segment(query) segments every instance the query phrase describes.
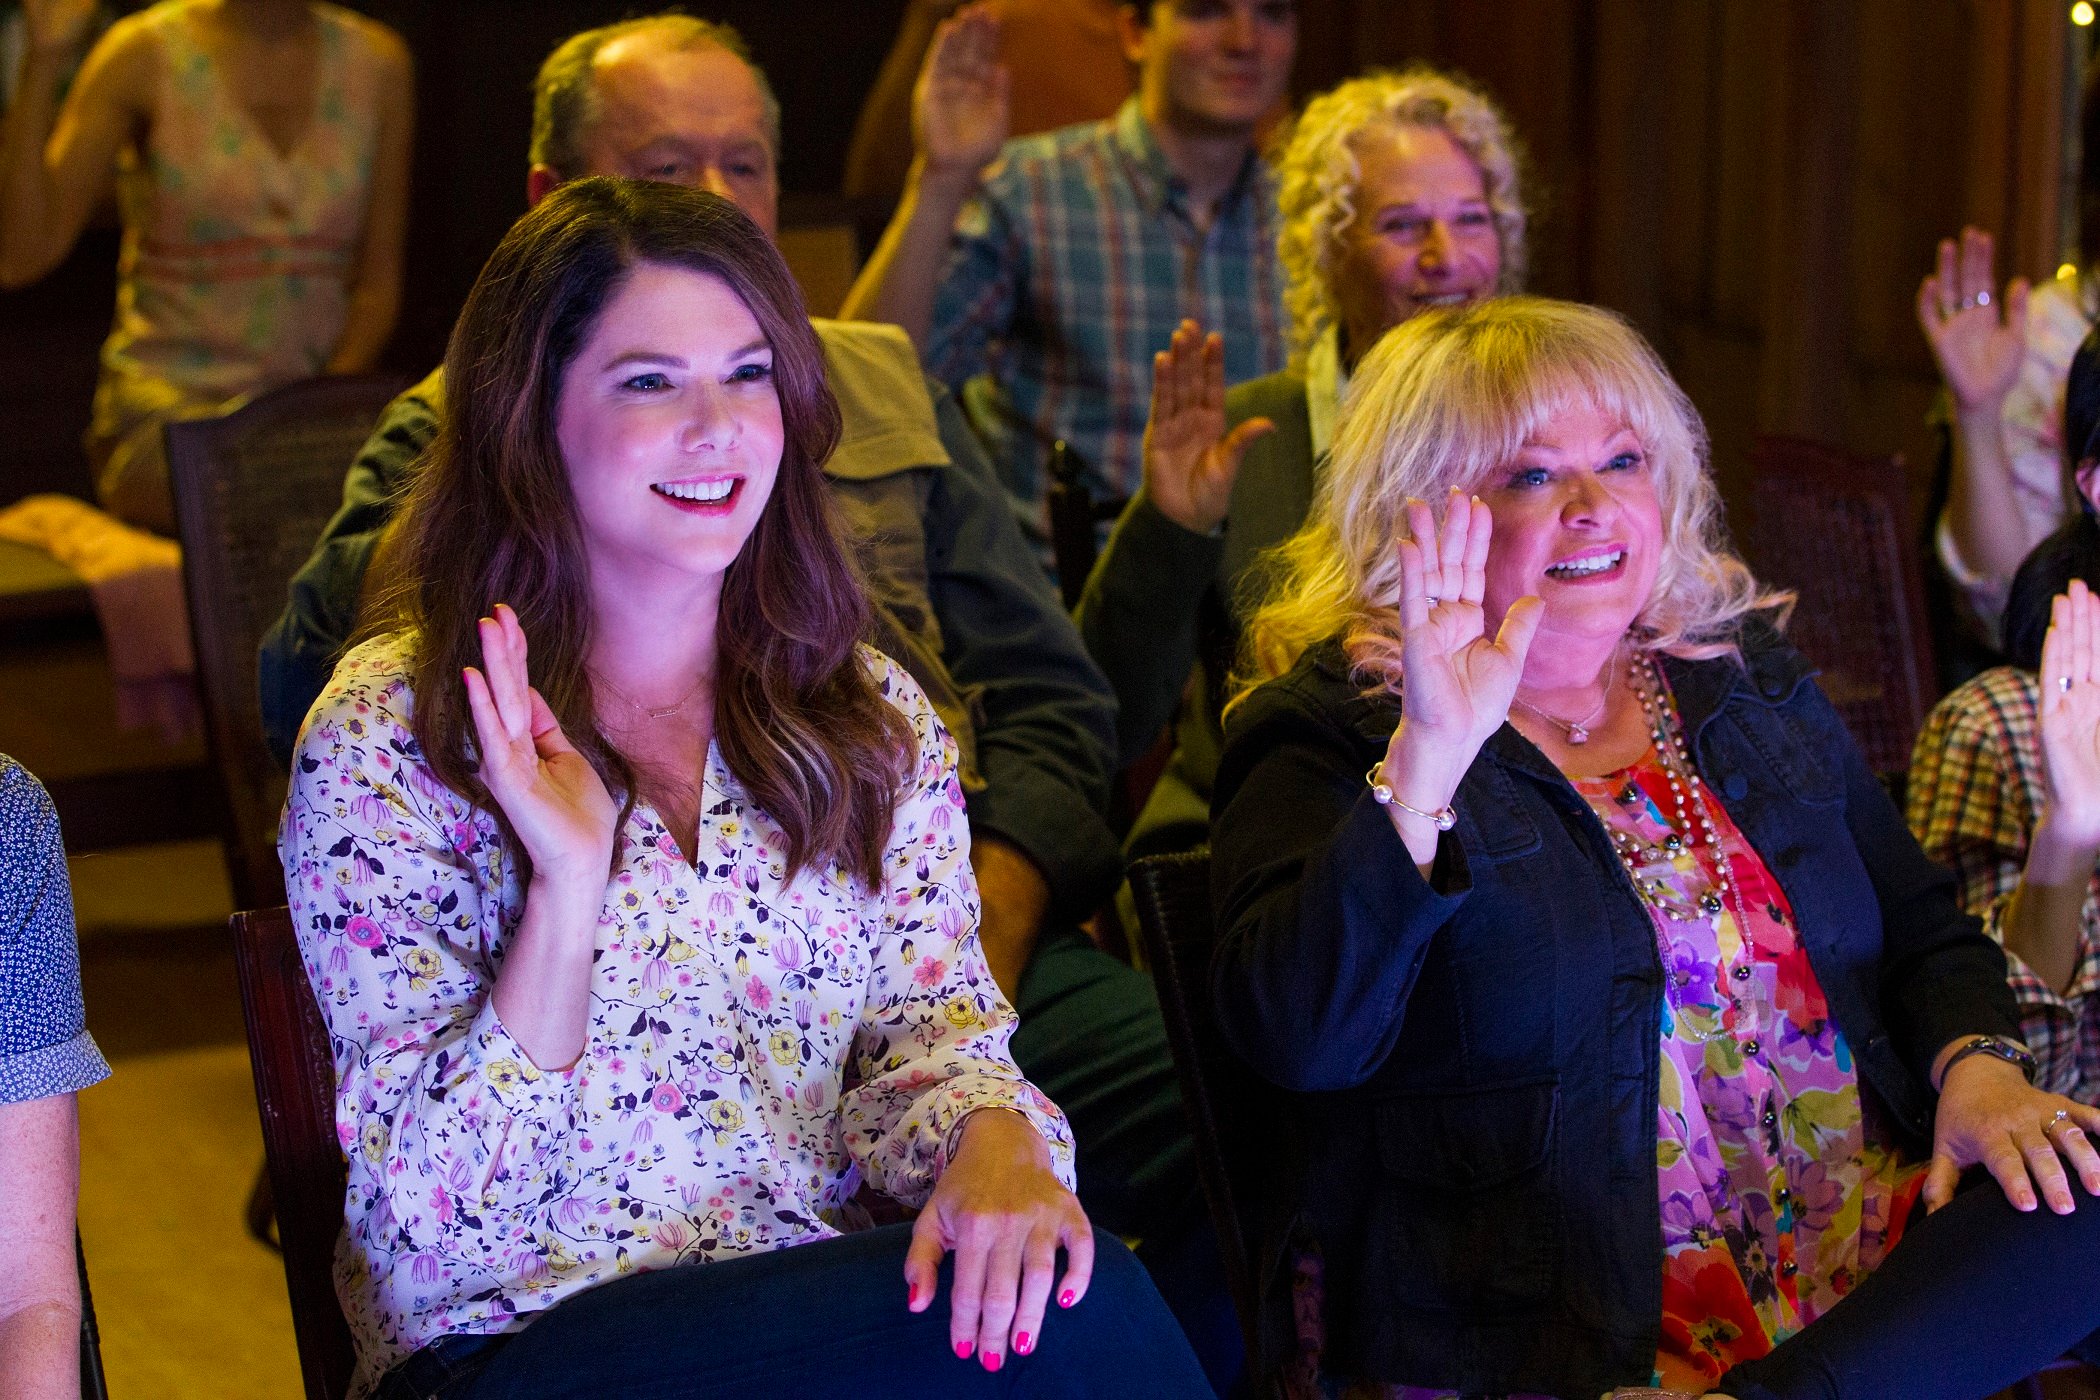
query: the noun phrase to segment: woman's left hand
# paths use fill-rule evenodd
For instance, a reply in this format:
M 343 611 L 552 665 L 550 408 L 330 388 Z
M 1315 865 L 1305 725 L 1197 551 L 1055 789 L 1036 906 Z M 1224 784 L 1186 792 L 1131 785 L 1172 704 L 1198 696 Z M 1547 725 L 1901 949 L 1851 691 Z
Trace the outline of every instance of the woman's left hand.
M 910 1311 L 922 1312 L 935 1301 L 941 1257 L 952 1249 L 955 1260 L 950 1334 L 955 1353 L 966 1360 L 974 1354 L 987 1371 L 999 1371 L 1008 1352 L 1026 1355 L 1037 1346 L 1060 1245 L 1069 1257 L 1057 1294 L 1060 1307 L 1073 1307 L 1086 1292 L 1093 1262 L 1093 1229 L 1076 1198 L 1052 1173 L 1048 1146 L 1024 1117 L 1006 1110 L 978 1110 L 965 1120 L 959 1145 L 916 1222 L 905 1265 Z
M 1943 1082 L 1934 1125 L 1934 1151 L 1923 1193 L 1928 1210 L 1935 1210 L 1951 1201 L 1962 1169 L 1981 1163 L 1997 1181 L 2014 1207 L 2027 1212 L 2036 1209 L 2036 1187 L 2055 1213 L 2070 1214 L 2077 1206 L 2064 1164 L 2075 1170 L 2088 1195 L 2100 1196 L 2100 1156 L 2086 1134 L 2100 1132 L 2100 1110 L 2033 1087 L 2013 1063 L 1974 1053 L 1950 1067 Z

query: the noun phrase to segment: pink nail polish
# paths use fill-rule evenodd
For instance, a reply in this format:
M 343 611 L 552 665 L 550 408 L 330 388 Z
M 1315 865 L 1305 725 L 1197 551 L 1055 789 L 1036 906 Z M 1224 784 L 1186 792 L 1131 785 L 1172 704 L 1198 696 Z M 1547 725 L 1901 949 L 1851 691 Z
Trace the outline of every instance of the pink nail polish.
M 967 1359 L 971 1356 L 974 1346 L 972 1342 L 966 1340 L 954 1343 L 955 1354 L 962 1359 Z
M 1060 1294 L 1058 1300 L 1060 1307 L 1069 1308 L 1073 1306 L 1076 1300 L 1076 1295 L 1073 1290 L 1067 1289 Z
M 908 1307 L 915 1307 L 918 1300 L 918 1292 L 915 1282 L 908 1287 Z
M 1003 1364 L 1003 1356 L 999 1353 L 994 1351 L 984 1353 L 981 1359 L 985 1371 L 995 1373 L 1000 1370 Z
M 1015 1349 L 1017 1353 L 1025 1355 L 1032 1351 L 1033 1341 L 1029 1333 L 1024 1332 L 1016 1333 L 1015 1342 Z

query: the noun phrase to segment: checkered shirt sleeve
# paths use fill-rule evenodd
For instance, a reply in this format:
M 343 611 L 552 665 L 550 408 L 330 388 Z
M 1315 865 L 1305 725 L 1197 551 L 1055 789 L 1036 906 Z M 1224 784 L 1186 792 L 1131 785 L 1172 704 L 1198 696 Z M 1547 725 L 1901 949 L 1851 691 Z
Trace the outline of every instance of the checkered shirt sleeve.
M 1915 745 L 1908 789 L 1908 822 L 1927 854 L 1954 870 L 1964 907 L 1983 918 L 1989 931 L 2003 943 L 2003 919 L 2021 878 L 2036 820 L 2047 799 L 2039 746 L 2037 685 L 2034 676 L 2007 666 L 1986 672 L 1945 697 L 1929 717 Z M 2084 907 L 2078 964 L 2071 985 L 2061 994 L 2008 949 L 2009 980 L 2020 1007 L 2024 1037 L 2040 1062 L 2040 1086 L 2088 1102 L 2100 1102 L 2100 996 L 2100 903 L 2090 887 Z

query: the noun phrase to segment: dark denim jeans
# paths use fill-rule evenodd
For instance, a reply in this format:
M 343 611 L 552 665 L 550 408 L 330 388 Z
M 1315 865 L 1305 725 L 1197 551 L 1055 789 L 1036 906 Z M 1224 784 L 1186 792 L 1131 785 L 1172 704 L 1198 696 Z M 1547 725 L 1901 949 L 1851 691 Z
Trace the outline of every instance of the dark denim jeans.
M 2100 1321 L 2100 1287 L 2095 1284 L 2095 1265 L 2100 1259 L 2100 1201 L 2072 1184 L 2078 1210 L 2060 1218 L 2043 1207 L 2026 1214 L 2012 1208 L 1995 1182 L 1975 1179 L 1942 1211 L 1913 1220 L 1885 1263 L 1828 1313 L 1760 1360 L 1736 1366 L 1717 1387 L 1740 1400 L 1974 1400 L 1998 1391 L 2069 1351 L 2092 1356 Z
M 954 1357 L 948 1338 L 952 1261 L 943 1264 L 940 1298 L 921 1315 L 906 1311 L 902 1269 L 911 1227 L 899 1225 L 715 1264 L 631 1275 L 570 1298 L 505 1338 L 441 1338 L 389 1372 L 373 1400 L 714 1400 L 767 1395 L 885 1400 L 922 1400 L 928 1394 L 962 1398 L 1208 1400 L 1214 1393 L 1144 1270 L 1115 1238 L 1096 1230 L 1096 1265 L 1088 1295 L 1069 1311 L 1050 1306 L 1034 1353 L 1008 1356 L 998 1374 Z

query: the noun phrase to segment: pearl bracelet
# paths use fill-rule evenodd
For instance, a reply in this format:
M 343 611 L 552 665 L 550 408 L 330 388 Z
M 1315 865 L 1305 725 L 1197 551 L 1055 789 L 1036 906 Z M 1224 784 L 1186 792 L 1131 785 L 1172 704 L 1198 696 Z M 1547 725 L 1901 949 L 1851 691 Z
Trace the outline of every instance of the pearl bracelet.
M 1441 832 L 1448 832 L 1456 825 L 1457 815 L 1454 808 L 1448 804 L 1434 811 L 1426 811 L 1415 807 L 1400 799 L 1389 785 L 1380 779 L 1380 765 L 1374 765 L 1367 771 L 1366 780 L 1374 801 L 1383 806 L 1390 806 L 1432 823 Z

